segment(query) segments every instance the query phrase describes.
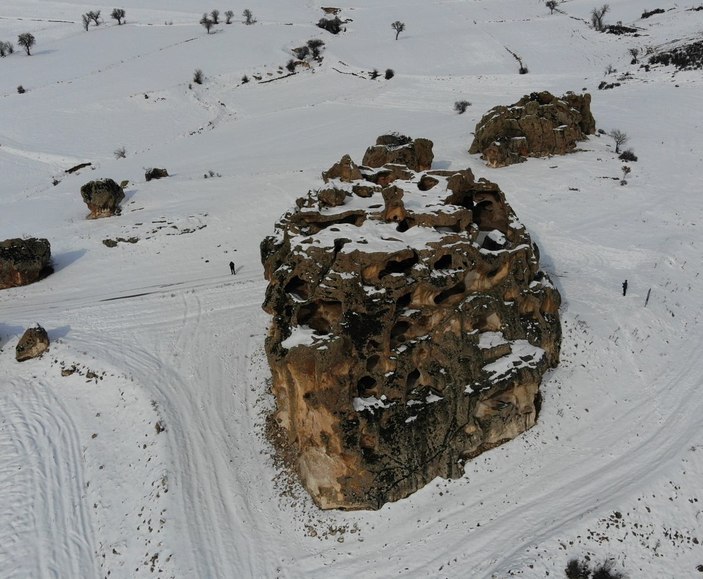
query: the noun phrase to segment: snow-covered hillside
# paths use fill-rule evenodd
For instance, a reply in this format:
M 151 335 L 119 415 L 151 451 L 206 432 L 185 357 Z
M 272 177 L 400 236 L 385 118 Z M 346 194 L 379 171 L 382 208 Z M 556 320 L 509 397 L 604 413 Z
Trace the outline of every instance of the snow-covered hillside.
M 242 25 L 242 6 L 205 6 L 195 0 L 125 0 L 126 25 L 108 19 L 113 6 L 38 0 L 3 0 L 0 4 L 0 41 L 13 41 L 16 53 L 0 59 L 0 239 L 33 235 L 50 239 L 56 273 L 36 284 L 0 292 L 0 577 L 201 577 L 560 577 L 569 558 L 612 559 L 630 578 L 696 577 L 703 562 L 703 375 L 702 262 L 703 81 L 699 71 L 674 73 L 674 68 L 639 69 L 628 52 L 701 36 L 703 15 L 692 3 L 660 4 L 666 12 L 641 20 L 641 0 L 614 1 L 605 21 L 639 27 L 639 36 L 597 33 L 588 24 L 596 1 L 563 1 L 553 15 L 537 0 L 363 0 L 339 5 L 347 30 L 336 37 L 314 25 L 324 15 L 318 4 L 301 0 L 264 0 L 250 7 L 257 23 Z M 437 168 L 466 169 L 497 182 L 541 249 L 542 260 L 563 296 L 563 363 L 542 385 L 544 400 L 537 426 L 516 440 L 474 459 L 461 480 L 435 482 L 411 497 L 373 512 L 323 512 L 275 465 L 263 423 L 272 406 L 263 346 L 268 320 L 260 308 L 265 289 L 258 244 L 297 197 L 322 183 L 319 175 L 347 152 L 358 162 L 378 135 L 391 131 L 433 140 Z M 488 109 L 537 90 L 589 92 L 598 128 L 625 131 L 638 158 L 624 186 L 612 138 L 594 135 L 575 153 L 492 170 L 467 152 L 475 124 Z M 90 221 L 79 191 L 84 182 L 105 177 L 129 181 L 121 217 Z M 13 353 L 20 334 L 37 321 L 49 331 L 52 348 L 40 359 L 17 364 Z M 315 37 L 324 40 L 323 62 L 283 79 L 292 49 Z M 234 23 L 216 25 L 208 35 L 198 19 L 212 8 L 235 11 Z M 82 30 L 81 14 L 101 8 L 105 23 Z M 17 35 L 27 31 L 37 38 L 30 57 L 17 46 Z M 171 177 L 146 183 L 144 169 L 164 166 Z M 626 71 L 632 74 L 613 90 L 597 90 L 601 81 L 615 82 Z M 518 64 L 506 48 L 520 55 L 530 74 L 517 75 Z M 459 99 L 473 103 L 462 116 L 452 110 Z M 407 24 L 397 41 L 390 24 L 397 19 Z M 65 170 L 84 161 L 93 166 L 70 175 Z M 107 248 L 103 239 L 139 238 Z M 202 69 L 206 81 L 193 85 L 194 69 Z

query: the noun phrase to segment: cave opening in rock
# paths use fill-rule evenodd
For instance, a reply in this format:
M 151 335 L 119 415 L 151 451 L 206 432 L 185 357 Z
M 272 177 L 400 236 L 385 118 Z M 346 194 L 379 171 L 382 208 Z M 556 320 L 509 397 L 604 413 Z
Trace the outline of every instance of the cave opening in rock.
M 367 397 L 372 395 L 375 393 L 374 389 L 377 383 L 376 379 L 370 376 L 363 376 L 357 383 L 357 392 L 359 397 Z
M 289 294 L 301 300 L 307 300 L 309 295 L 309 289 L 307 283 L 297 276 L 293 276 L 288 282 L 285 286 L 284 291 Z
M 453 259 L 451 254 L 445 254 L 435 261 L 434 266 L 433 264 L 434 269 L 438 270 L 443 269 L 451 269 L 453 264 Z
M 463 296 L 466 292 L 466 287 L 463 281 L 448 289 L 443 291 L 436 295 L 433 302 L 437 305 L 444 303 L 451 300 L 451 298 L 456 297 Z
M 329 301 L 327 302 L 315 302 L 303 305 L 298 309 L 297 320 L 299 325 L 305 325 L 313 329 L 317 333 L 323 335 L 327 335 L 331 332 L 334 321 L 332 317 L 338 319 L 341 312 L 341 302 Z
M 395 273 L 409 274 L 412 267 L 418 263 L 418 257 L 414 255 L 406 259 L 400 260 L 391 260 L 387 262 L 385 268 L 379 272 L 379 279 L 384 277 L 387 275 Z
M 390 344 L 392 348 L 405 341 L 406 339 L 405 334 L 411 325 L 405 321 L 398 321 L 391 330 L 390 335 Z

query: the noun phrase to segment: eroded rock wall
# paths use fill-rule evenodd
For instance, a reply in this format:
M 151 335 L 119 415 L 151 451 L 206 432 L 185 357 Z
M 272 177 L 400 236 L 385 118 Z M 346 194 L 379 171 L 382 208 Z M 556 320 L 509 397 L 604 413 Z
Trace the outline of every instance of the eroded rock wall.
M 539 383 L 544 372 L 558 363 L 560 341 L 559 294 L 539 266 L 535 247 L 495 183 L 476 179 L 470 171 L 416 171 L 394 165 L 375 168 L 356 166 L 347 155 L 325 175 L 326 186 L 298 200 L 296 209 L 286 214 L 276 226 L 275 234 L 262 242 L 262 259 L 269 284 L 263 308 L 273 317 L 266 346 L 277 404 L 276 418 L 297 451 L 300 478 L 320 508 L 373 509 L 411 494 L 437 476 L 460 477 L 465 461 L 525 431 L 535 423 L 539 405 Z

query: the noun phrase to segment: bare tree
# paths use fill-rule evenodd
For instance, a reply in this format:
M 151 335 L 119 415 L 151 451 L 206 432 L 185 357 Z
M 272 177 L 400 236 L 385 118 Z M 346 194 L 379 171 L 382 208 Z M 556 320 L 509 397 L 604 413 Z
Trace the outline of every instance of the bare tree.
M 200 21 L 201 25 L 206 28 L 208 35 L 214 24 L 214 21 L 210 19 L 206 13 L 204 13 Z
M 215 25 L 219 24 L 219 14 L 220 14 L 219 10 L 215 9 L 211 11 L 210 15 L 212 20 Z
M 85 31 L 88 31 L 89 26 L 91 20 L 88 14 L 83 14 L 82 17 L 82 25 Z
M 95 26 L 99 26 L 100 22 L 99 20 L 101 11 L 97 10 L 98 11 L 88 11 L 87 16 L 94 22 Z
M 193 82 L 197 84 L 202 84 L 204 79 L 204 74 L 202 70 L 197 68 L 194 72 L 193 78 Z
M 18 36 L 18 44 L 23 47 L 27 55 L 31 55 L 30 49 L 35 45 L 35 37 L 30 33 L 23 33 Z
M 613 139 L 616 145 L 615 153 L 618 154 L 620 153 L 620 146 L 621 146 L 628 142 L 629 138 L 626 133 L 617 129 L 613 129 L 608 135 Z
M 605 4 L 600 8 L 594 8 L 591 13 L 591 24 L 595 30 L 601 32 L 605 30 L 605 26 L 603 20 L 605 15 L 610 9 L 609 4 Z
M 405 29 L 405 24 L 400 21 L 396 21 L 392 23 L 392 27 L 396 32 L 395 40 L 396 39 L 397 40 L 399 36 L 400 32 L 404 31 Z
M 546 5 L 546 7 L 550 10 L 550 14 L 553 14 L 554 10 L 557 8 L 558 4 L 557 0 L 547 0 Z
M 234 16 L 234 12 L 231 10 L 227 10 L 224 14 L 226 19 L 225 22 L 227 24 L 231 24 L 232 20 Z
M 253 17 L 251 10 L 247 9 L 246 8 L 243 12 L 244 22 L 246 25 L 250 25 L 255 23 L 256 21 Z
M 630 48 L 628 52 L 632 57 L 631 64 L 636 64 L 638 61 L 638 57 L 640 52 L 638 48 Z
M 126 10 L 122 9 L 114 8 L 111 14 L 112 19 L 118 20 L 117 21 L 119 26 L 122 24 L 122 21 L 125 17 L 125 11 Z

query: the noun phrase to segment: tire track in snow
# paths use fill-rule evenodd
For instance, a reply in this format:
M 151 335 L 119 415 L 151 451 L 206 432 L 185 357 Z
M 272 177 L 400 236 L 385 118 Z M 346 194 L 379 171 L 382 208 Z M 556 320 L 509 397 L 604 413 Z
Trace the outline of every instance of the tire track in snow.
M 43 384 L 20 384 L 12 382 L 0 402 L 0 573 L 4 577 L 59 577 L 69 569 L 72 577 L 96 576 L 92 524 L 84 497 L 84 485 L 81 450 L 76 427 L 61 401 Z

